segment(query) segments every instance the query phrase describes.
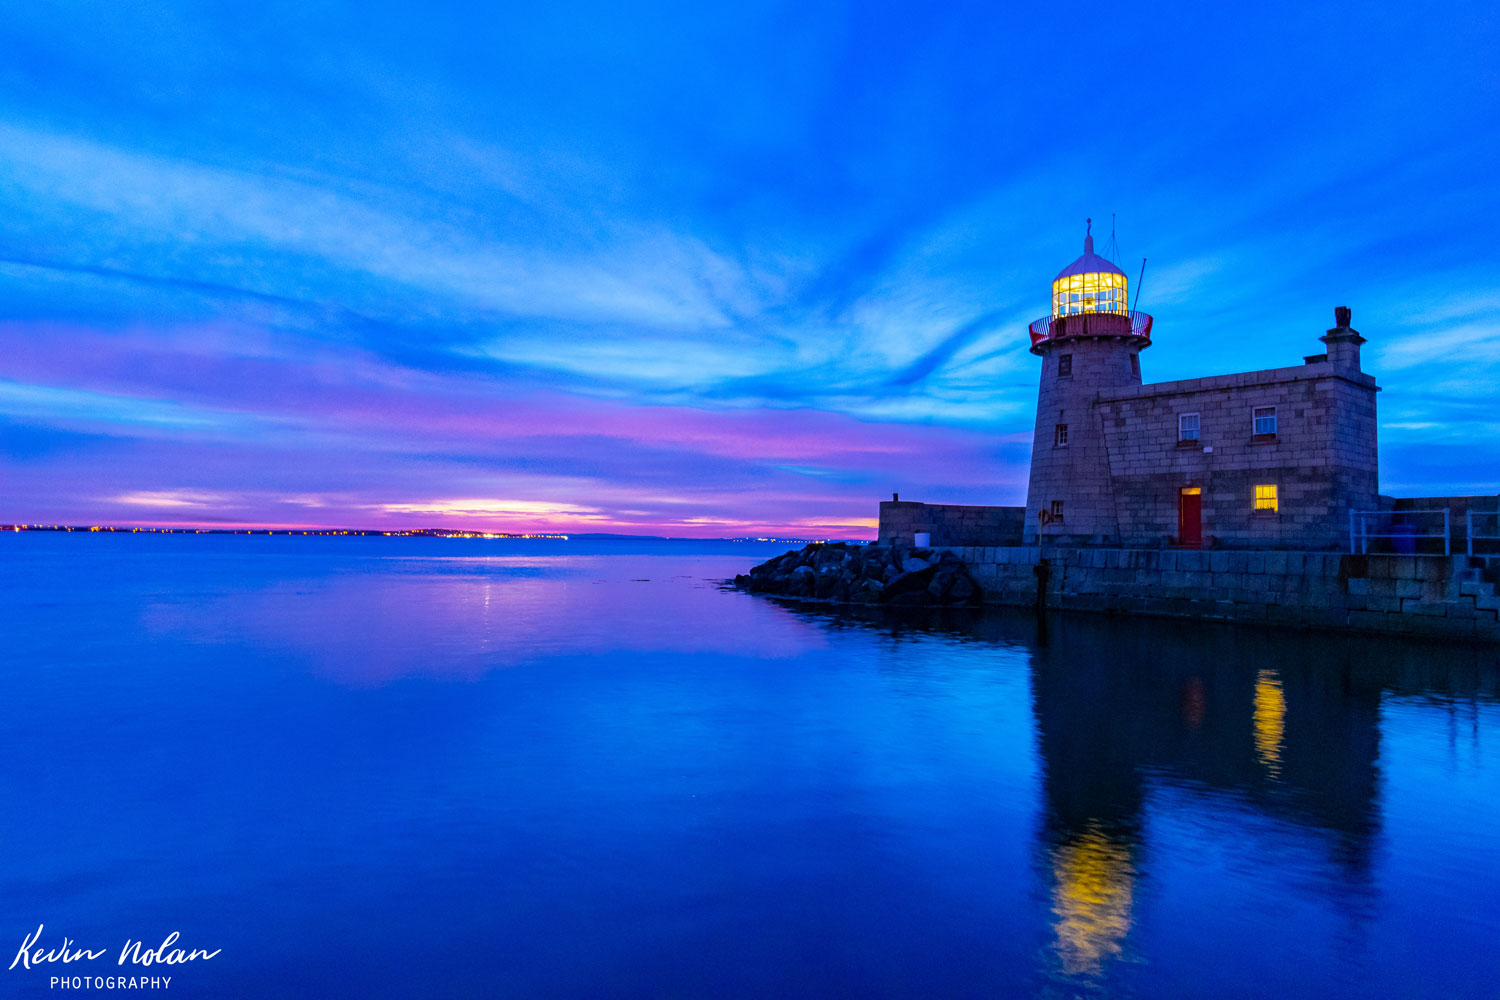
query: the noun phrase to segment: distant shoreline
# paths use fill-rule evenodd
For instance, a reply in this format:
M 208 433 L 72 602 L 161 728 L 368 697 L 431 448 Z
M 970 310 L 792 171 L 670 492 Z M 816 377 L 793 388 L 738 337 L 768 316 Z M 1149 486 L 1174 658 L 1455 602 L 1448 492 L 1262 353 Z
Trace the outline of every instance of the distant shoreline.
M 251 528 L 146 527 L 113 525 L 68 525 L 0 524 L 0 532 L 126 533 L 240 535 L 411 537 L 476 539 L 591 540 L 718 541 L 756 543 L 803 544 L 829 541 L 824 539 L 765 537 L 737 537 L 695 538 L 649 535 L 635 535 L 600 533 L 572 534 L 541 532 L 491 532 L 460 529 L 425 528 L 388 530 L 379 529 L 329 528 L 291 529 Z
M 0 526 L 0 531 L 18 532 L 23 531 L 186 534 L 253 535 L 289 535 L 484 538 L 568 540 L 573 536 L 557 533 L 518 533 L 486 532 L 456 529 L 407 529 L 393 530 L 371 529 L 321 528 L 300 529 L 234 528 L 151 527 L 107 525 L 46 525 L 12 524 Z

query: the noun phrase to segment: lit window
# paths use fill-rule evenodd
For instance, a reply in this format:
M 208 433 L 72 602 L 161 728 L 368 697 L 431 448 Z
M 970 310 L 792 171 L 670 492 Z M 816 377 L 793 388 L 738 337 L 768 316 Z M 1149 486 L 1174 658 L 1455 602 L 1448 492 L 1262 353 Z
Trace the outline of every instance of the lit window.
M 1051 503 L 1051 512 L 1050 514 L 1052 522 L 1062 522 L 1064 518 L 1064 502 L 1060 500 L 1053 500 Z
M 1275 512 L 1279 510 L 1278 493 L 1278 485 L 1271 484 L 1254 486 L 1254 509 Z
M 1200 436 L 1200 413 L 1185 413 L 1179 415 L 1179 441 L 1197 441 Z
M 1068 425 L 1064 424 L 1057 424 L 1055 427 L 1055 446 L 1066 446 L 1068 443 Z
M 1071 376 L 1072 372 L 1072 354 L 1064 354 L 1059 356 L 1058 367 L 1058 377 L 1064 377 Z
M 1253 431 L 1255 435 L 1275 435 L 1277 431 L 1277 415 L 1275 406 L 1257 407 L 1253 409 Z

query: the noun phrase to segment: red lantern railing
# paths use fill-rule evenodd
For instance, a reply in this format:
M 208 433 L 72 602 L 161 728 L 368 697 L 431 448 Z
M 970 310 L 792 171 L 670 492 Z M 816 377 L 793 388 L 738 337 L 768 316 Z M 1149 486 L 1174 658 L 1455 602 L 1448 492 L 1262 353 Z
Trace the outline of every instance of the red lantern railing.
M 1069 337 L 1102 336 L 1132 336 L 1144 341 L 1143 347 L 1150 344 L 1153 318 L 1150 314 L 1131 310 L 1127 314 L 1095 313 L 1074 314 L 1060 317 L 1048 315 L 1029 324 L 1029 332 L 1033 348 L 1044 342 Z

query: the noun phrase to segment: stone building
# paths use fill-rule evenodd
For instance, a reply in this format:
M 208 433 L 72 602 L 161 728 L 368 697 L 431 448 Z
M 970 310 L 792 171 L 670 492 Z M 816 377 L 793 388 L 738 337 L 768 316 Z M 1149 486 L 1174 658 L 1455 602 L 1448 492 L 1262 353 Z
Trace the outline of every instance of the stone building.
M 1378 494 L 1376 380 L 1361 370 L 1362 336 L 1350 326 L 1350 309 L 1335 309 L 1335 326 L 1319 337 L 1325 349 L 1295 366 L 1159 383 L 1142 383 L 1141 352 L 1151 346 L 1152 316 L 1129 309 L 1129 281 L 1117 266 L 1094 252 L 1092 236 L 1085 237 L 1083 254 L 1053 279 L 1051 313 L 1030 325 L 1031 352 L 1042 361 L 1026 508 L 933 505 L 895 500 L 880 504 L 880 539 L 907 541 L 923 534 L 935 545 L 1047 545 L 1143 548 L 1251 548 L 1333 550 L 1349 546 L 1352 514 L 1398 511 L 1411 504 Z M 1494 510 L 1496 498 L 1473 498 L 1478 509 Z M 1440 498 L 1433 503 L 1452 511 L 1454 498 Z
M 1031 325 L 1032 351 L 1042 363 L 1023 541 L 1136 546 L 1199 545 L 1318 548 L 1338 545 L 1346 533 L 1350 510 L 1372 510 L 1378 505 L 1375 380 L 1360 370 L 1361 335 L 1349 327 L 1349 309 L 1336 310 L 1336 326 L 1321 338 L 1327 349 L 1296 367 L 1143 385 L 1140 353 L 1151 345 L 1152 317 L 1126 309 L 1127 276 L 1095 252 L 1088 236 L 1083 254 L 1053 280 L 1053 313 Z
M 893 500 L 880 503 L 879 542 L 947 551 L 964 563 L 987 603 L 1051 609 L 1215 619 L 1500 642 L 1500 496 L 1399 498 L 1378 494 L 1376 381 L 1360 369 L 1361 336 L 1351 327 L 1349 308 L 1337 307 L 1334 326 L 1320 338 L 1326 350 L 1289 367 L 1160 383 L 1142 383 L 1141 352 L 1151 345 L 1153 317 L 1128 309 L 1128 278 L 1085 239 L 1084 254 L 1055 277 L 1050 314 L 1030 324 L 1030 349 L 1041 361 L 1027 504 L 1023 507 L 957 506 Z

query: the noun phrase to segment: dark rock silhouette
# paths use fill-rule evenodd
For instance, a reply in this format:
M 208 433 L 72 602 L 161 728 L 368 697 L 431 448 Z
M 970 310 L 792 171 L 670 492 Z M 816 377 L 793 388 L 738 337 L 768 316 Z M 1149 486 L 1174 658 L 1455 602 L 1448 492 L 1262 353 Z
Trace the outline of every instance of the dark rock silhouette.
M 928 606 L 980 604 L 983 594 L 964 562 L 951 552 L 901 546 L 872 546 L 837 542 L 812 544 L 771 559 L 734 578 L 735 586 L 749 592 L 849 603 Z

